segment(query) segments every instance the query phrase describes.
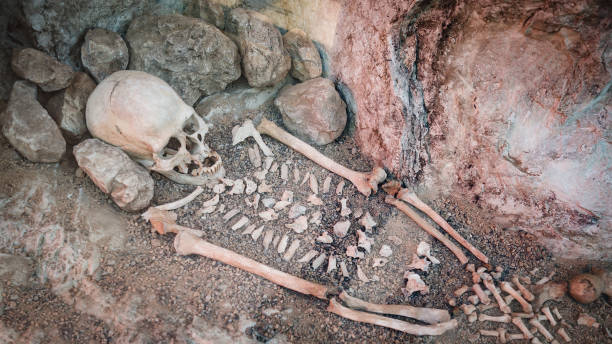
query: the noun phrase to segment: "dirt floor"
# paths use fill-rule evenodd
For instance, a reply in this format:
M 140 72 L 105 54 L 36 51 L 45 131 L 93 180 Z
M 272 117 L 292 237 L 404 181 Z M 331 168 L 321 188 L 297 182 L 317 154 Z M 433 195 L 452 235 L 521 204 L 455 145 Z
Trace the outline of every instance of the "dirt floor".
M 0 253 L 28 255 L 36 266 L 27 285 L 15 286 L 3 280 L 0 289 L 0 320 L 18 342 L 116 343 L 121 342 L 177 343 L 184 342 L 208 342 L 326 343 L 494 343 L 495 338 L 475 336 L 479 329 L 497 329 L 499 324 L 482 322 L 469 323 L 465 315 L 446 303 L 454 291 L 463 285 L 471 285 L 471 276 L 445 246 L 431 238 L 403 214 L 385 203 L 382 190 L 366 199 L 348 181 L 341 197 L 334 192 L 340 179 L 279 143 L 265 137 L 279 164 L 291 160 L 290 181 L 284 184 L 280 177 L 280 168 L 265 179 L 274 192 L 261 195 L 279 200 L 284 190 L 293 190 L 295 202 L 307 206 L 307 216 L 319 209 L 323 214 L 321 226 L 311 226 L 299 235 L 283 226 L 292 222 L 282 211 L 278 220 L 265 223 L 266 228 L 301 240 L 301 246 L 291 262 L 285 262 L 273 247 L 264 251 L 261 236 L 258 241 L 229 228 L 243 215 L 259 226 L 264 223 L 256 214 L 265 208 L 260 204 L 257 212 L 246 204 L 244 195 L 220 194 L 225 213 L 216 212 L 201 217 L 196 215 L 203 202 L 214 196 L 208 189 L 187 206 L 177 210 L 179 224 L 205 230 L 204 239 L 291 274 L 329 286 L 340 286 L 353 295 L 372 302 L 446 308 L 459 322 L 458 328 L 439 337 L 417 337 L 381 327 L 353 322 L 327 312 L 325 302 L 284 289 L 253 275 L 211 260 L 196 256 L 178 256 L 173 249 L 173 235 L 152 234 L 149 226 L 138 214 L 122 212 L 85 176 L 76 176 L 77 165 L 70 154 L 58 165 L 32 164 L 20 158 L 3 139 L 0 165 L 0 212 L 8 219 L 8 205 L 21 185 L 34 175 L 46 176 L 57 183 L 54 190 L 68 194 L 84 192 L 98 208 L 110 208 L 126 225 L 121 231 L 126 235 L 122 249 L 111 249 L 108 244 L 100 245 L 99 266 L 67 290 L 60 292 L 52 277 L 42 279 L 41 272 L 54 259 L 63 260 L 3 240 Z M 489 224 L 490 214 L 473 203 L 450 197 L 429 204 L 465 237 L 489 257 L 493 267 L 503 267 L 502 281 L 516 274 L 529 276 L 534 282 L 554 271 L 553 281 L 561 281 L 589 267 L 586 263 L 558 261 L 528 233 L 505 231 Z M 558 301 L 549 301 L 547 305 L 558 308 L 565 322 L 555 327 L 553 334 L 561 341 L 555 331 L 562 325 L 575 343 L 612 343 L 606 328 L 612 329 L 612 305 L 602 297 L 590 305 L 579 305 L 567 296 Z M 369 211 L 379 224 L 370 235 L 376 243 L 363 260 L 346 257 L 346 246 L 357 244 L 358 220 L 349 215 L 352 224 L 348 235 L 340 240 L 333 235 L 332 226 L 340 219 L 340 198 L 347 198 L 349 208 Z M 247 149 L 254 141 L 231 146 L 230 128 L 239 121 L 216 126 L 209 135 L 211 147 L 222 155 L 228 179 L 251 177 L 255 169 L 247 157 Z M 433 254 L 442 262 L 427 273 L 418 272 L 431 290 L 427 295 L 415 294 L 406 299 L 402 292 L 404 273 L 419 241 L 431 241 Z M 372 166 L 360 157 L 350 136 L 344 135 L 336 142 L 321 148 L 322 153 L 353 169 L 367 171 Z M 343 278 L 339 268 L 327 274 L 327 261 L 317 271 L 296 261 L 312 248 L 346 262 L 351 278 Z M 175 184 L 154 174 L 156 184 L 153 204 L 161 204 L 187 196 L 195 187 Z M 326 176 L 332 176 L 331 192 L 319 194 L 324 206 L 309 206 L 305 200 L 311 193 L 307 183 L 299 185 L 306 172 L 314 173 L 321 187 Z M 66 233 L 87 230 L 70 224 L 76 210 L 65 196 L 65 204 L 54 204 L 56 211 L 46 220 L 64 225 Z M 394 250 L 386 266 L 373 268 L 372 263 L 384 243 Z M 577 316 L 583 312 L 595 317 L 602 326 L 595 328 L 576 325 Z M 326 230 L 335 238 L 333 244 L 319 244 L 314 239 Z M 226 223 L 221 217 L 233 207 L 242 212 Z M 361 267 L 372 282 L 360 282 L 356 275 L 357 263 Z M 293 182 L 293 169 L 297 166 L 300 172 L 299 183 Z M 25 222 L 23 231 L 40 229 Z M 486 314 L 500 315 L 499 309 L 489 309 Z M 466 293 L 456 303 L 461 305 L 471 293 Z M 510 333 L 519 333 L 513 325 L 507 324 Z M 481 266 L 480 262 L 470 255 L 470 263 Z M 0 231 L 10 231 L 12 227 L 2 226 Z M 512 309 L 519 311 L 517 303 L 512 303 Z

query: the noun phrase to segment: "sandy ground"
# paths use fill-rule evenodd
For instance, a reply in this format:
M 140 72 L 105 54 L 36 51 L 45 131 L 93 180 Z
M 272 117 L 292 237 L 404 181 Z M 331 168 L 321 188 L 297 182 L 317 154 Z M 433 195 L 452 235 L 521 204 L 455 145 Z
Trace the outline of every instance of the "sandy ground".
M 385 328 L 353 322 L 326 312 L 326 303 L 279 287 L 256 276 L 202 257 L 177 255 L 172 247 L 173 235 L 162 236 L 150 233 L 150 226 L 137 215 L 121 211 L 86 177 L 75 176 L 76 164 L 69 154 L 59 165 L 32 164 L 20 158 L 3 139 L 0 166 L 1 201 L 11 197 L 14 189 L 33 173 L 52 176 L 62 191 L 81 190 L 101 208 L 110 208 L 125 221 L 125 248 L 113 251 L 102 245 L 100 265 L 91 280 L 116 300 L 135 295 L 144 300 L 138 311 L 144 315 L 130 331 L 147 335 L 134 342 L 174 343 L 183 341 L 185 327 L 201 325 L 203 333 L 221 332 L 221 339 L 210 342 L 325 343 L 494 343 L 494 338 L 473 336 L 481 329 L 497 329 L 496 323 L 468 323 L 466 316 L 446 303 L 456 289 L 471 282 L 471 276 L 442 244 L 432 239 L 403 214 L 385 204 L 383 191 L 366 198 L 348 183 L 341 197 L 333 192 L 340 179 L 332 175 L 331 193 L 319 194 L 325 206 L 308 206 L 306 200 L 310 192 L 307 184 L 299 185 L 306 171 L 315 174 L 321 188 L 324 178 L 332 174 L 266 136 L 278 164 L 291 160 L 290 181 L 285 185 L 279 176 L 280 170 L 267 176 L 267 183 L 273 186 L 273 192 L 261 196 L 279 199 L 284 190 L 293 190 L 295 201 L 307 206 L 309 215 L 317 209 L 323 213 L 322 223 L 298 235 L 283 226 L 291 221 L 281 213 L 280 219 L 265 224 L 266 228 L 301 240 L 301 247 L 291 263 L 284 262 L 275 249 L 263 250 L 262 237 L 255 243 L 250 236 L 229 229 L 240 215 L 225 223 L 219 211 L 199 218 L 196 213 L 213 194 L 209 189 L 187 206 L 176 211 L 179 224 L 205 230 L 206 240 L 281 270 L 318 283 L 341 286 L 355 296 L 374 302 L 443 308 L 448 310 L 460 322 L 457 329 L 439 337 L 417 337 Z M 49 282 L 40 281 L 35 270 L 26 286 L 15 286 L 1 280 L 0 321 L 19 334 L 39 328 L 38 342 L 97 343 L 116 343 L 123 329 L 56 296 Z M 558 261 L 528 233 L 504 231 L 489 224 L 490 213 L 457 196 L 428 202 L 436 210 L 468 240 L 487 254 L 493 265 L 504 268 L 502 279 L 508 279 L 515 274 L 528 275 L 535 281 L 554 272 L 553 281 L 562 281 L 588 267 L 587 263 Z M 601 343 L 612 342 L 604 327 L 612 328 L 611 302 L 602 298 L 589 305 L 581 305 L 565 297 L 559 301 L 549 301 L 548 305 L 559 309 L 565 321 L 566 330 L 575 343 Z M 331 228 L 339 219 L 340 199 L 344 197 L 353 211 L 360 208 L 370 212 L 379 224 L 371 235 L 375 242 L 371 253 L 361 260 L 346 257 L 345 247 L 357 243 L 355 232 L 359 227 L 352 214 L 349 235 L 330 244 L 316 243 L 314 239 L 324 231 L 332 232 Z M 228 133 L 235 122 L 216 126 L 210 134 L 210 144 L 223 158 L 228 178 L 234 179 L 252 175 L 255 170 L 247 156 L 247 148 L 253 141 L 233 147 Z M 418 272 L 431 289 L 427 295 L 414 294 L 408 299 L 401 292 L 404 272 L 418 243 L 424 240 L 432 243 L 433 253 L 441 262 L 426 273 Z M 372 167 L 360 157 L 350 136 L 344 134 L 337 142 L 321 148 L 322 153 L 353 169 L 365 171 Z M 336 256 L 347 263 L 351 278 L 343 278 L 339 269 L 327 274 L 325 262 L 316 272 L 309 264 L 298 264 L 296 260 L 311 248 Z M 153 204 L 161 204 L 183 197 L 192 191 L 194 187 L 174 184 L 155 174 L 156 187 Z M 245 195 L 229 195 L 227 191 L 220 198 L 226 210 L 237 208 L 254 223 L 263 224 L 256 211 L 244 202 Z M 394 250 L 385 267 L 373 268 L 372 263 L 383 243 Z M 577 325 L 576 320 L 582 311 L 595 317 L 602 325 L 597 329 Z M 363 283 L 356 276 L 356 264 L 360 265 L 369 278 L 377 276 L 378 281 Z M 73 215 L 74 209 L 59 204 L 58 222 Z M 77 284 L 70 292 L 76 299 L 88 293 Z M 20 249 L 4 245 L 0 253 L 20 254 Z M 293 166 L 300 167 L 300 182 L 293 182 Z M 44 263 L 36 255 L 29 253 L 37 267 Z M 470 262 L 480 267 L 479 261 L 470 255 Z M 500 310 L 490 309 L 487 314 L 498 315 Z M 519 332 L 513 325 L 507 325 L 510 332 Z M 457 301 L 464 304 L 469 292 Z

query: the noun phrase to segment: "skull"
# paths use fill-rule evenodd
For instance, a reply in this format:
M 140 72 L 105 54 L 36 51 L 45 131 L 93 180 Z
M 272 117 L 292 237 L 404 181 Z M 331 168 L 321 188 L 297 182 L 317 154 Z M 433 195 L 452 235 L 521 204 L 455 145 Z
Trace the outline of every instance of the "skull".
M 152 75 L 138 71 L 118 71 L 103 80 L 90 95 L 86 109 L 86 120 L 88 129 L 93 136 L 121 148 L 146 167 L 161 174 L 178 183 L 198 185 L 210 185 L 225 175 L 220 156 L 204 143 L 204 138 L 209 128 L 208 124 L 196 114 L 192 107 L 187 105 L 166 82 Z

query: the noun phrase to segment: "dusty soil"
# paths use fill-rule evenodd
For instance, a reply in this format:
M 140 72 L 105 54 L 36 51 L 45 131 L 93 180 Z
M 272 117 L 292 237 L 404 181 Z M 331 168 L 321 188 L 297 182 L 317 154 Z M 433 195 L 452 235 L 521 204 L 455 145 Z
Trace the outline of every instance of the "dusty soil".
M 327 285 L 339 285 L 355 296 L 374 302 L 433 307 L 448 309 L 459 322 L 459 328 L 440 337 L 416 337 L 396 331 L 343 319 L 325 311 L 326 303 L 282 288 L 243 271 L 198 256 L 178 257 L 172 246 L 173 235 L 162 236 L 150 233 L 150 226 L 137 215 L 122 212 L 85 177 L 75 177 L 76 164 L 69 153 L 54 175 L 60 187 L 69 190 L 78 188 L 94 198 L 101 207 L 112 207 L 128 220 L 126 246 L 124 250 L 112 251 L 102 247 L 103 258 L 95 278 L 97 285 L 117 299 L 130 294 L 139 295 L 150 304 L 158 304 L 171 311 L 153 314 L 138 322 L 137 332 L 147 333 L 150 342 L 181 342 L 179 330 L 192 322 L 196 316 L 226 331 L 237 342 L 249 339 L 261 342 L 322 343 L 467 343 L 494 343 L 493 337 L 474 338 L 479 329 L 495 329 L 497 324 L 467 322 L 466 316 L 446 303 L 452 292 L 465 284 L 471 284 L 471 275 L 462 268 L 455 256 L 437 241 L 433 240 L 409 219 L 385 203 L 382 191 L 368 198 L 360 194 L 348 182 L 342 196 L 333 193 L 340 179 L 333 175 L 330 193 L 320 194 L 325 206 L 307 206 L 309 215 L 317 208 L 323 212 L 322 224 L 297 235 L 283 226 L 293 221 L 282 215 L 277 221 L 266 223 L 266 227 L 302 240 L 301 246 L 291 263 L 284 262 L 275 249 L 263 250 L 262 237 L 255 243 L 250 236 L 229 229 L 239 216 L 223 223 L 223 213 L 216 212 L 201 218 L 195 215 L 202 203 L 214 195 L 209 189 L 185 207 L 177 210 L 179 224 L 205 230 L 206 240 L 291 274 Z M 534 237 L 523 232 L 508 232 L 490 225 L 490 215 L 469 200 L 451 197 L 428 202 L 468 240 L 489 256 L 493 266 L 503 266 L 503 280 L 516 273 L 530 276 L 534 282 L 554 271 L 553 281 L 562 281 L 589 266 L 583 262 L 562 262 L 538 244 Z M 55 332 L 40 337 L 40 342 L 54 342 L 51 338 L 59 338 L 68 343 L 114 343 L 120 330 L 106 322 L 79 311 L 56 296 L 48 283 L 39 283 L 34 275 L 33 282 L 23 288 L 1 282 L 0 321 L 18 332 L 36 328 Z M 589 305 L 580 305 L 565 296 L 560 302 L 549 301 L 549 306 L 558 308 L 565 320 L 566 330 L 576 343 L 610 343 L 605 328 L 612 328 L 611 302 L 602 298 Z M 371 235 L 375 241 L 372 251 L 361 262 L 345 256 L 345 246 L 356 243 L 357 220 L 350 215 L 352 226 L 347 236 L 328 245 L 315 243 L 314 239 L 341 219 L 339 212 L 342 197 L 347 198 L 351 210 L 362 208 L 372 213 L 378 224 Z M 268 174 L 267 183 L 273 186 L 273 193 L 261 196 L 279 199 L 284 190 L 293 190 L 295 202 L 305 205 L 310 192 L 307 184 L 299 185 L 306 171 L 316 174 L 320 187 L 329 172 L 271 139 L 265 136 L 278 164 L 291 160 L 290 181 L 285 185 L 279 177 L 280 171 Z M 247 144 L 232 146 L 229 131 L 235 123 L 218 124 L 210 134 L 212 146 L 223 158 L 228 178 L 234 179 L 252 175 L 255 170 L 247 156 Z M 418 243 L 423 240 L 432 242 L 433 254 L 442 262 L 427 273 L 418 272 L 431 289 L 427 295 L 415 294 L 406 300 L 401 291 L 404 271 Z M 12 148 L 3 139 L 0 185 L 18 184 L 15 171 L 34 171 L 42 174 L 51 173 L 49 165 L 30 164 L 11 152 Z M 320 149 L 324 154 L 353 169 L 367 171 L 372 165 L 359 155 L 352 137 L 344 135 L 336 142 Z M 334 255 L 347 263 L 351 277 L 343 278 L 339 269 L 326 274 L 326 262 L 315 272 L 309 264 L 298 264 L 296 260 L 313 247 L 319 251 Z M 156 187 L 153 204 L 161 204 L 183 197 L 192 191 L 194 187 L 174 184 L 155 174 Z M 237 208 L 254 223 L 263 223 L 254 209 L 247 206 L 242 195 L 229 195 L 227 191 L 220 196 L 226 210 Z M 383 244 L 391 245 L 393 253 L 385 267 L 372 268 L 373 259 Z M 576 320 L 583 311 L 594 317 L 603 325 L 597 329 L 577 325 Z M 378 281 L 363 283 L 355 276 L 358 262 L 368 277 L 378 276 Z M 293 166 L 300 168 L 300 182 L 293 182 Z M 68 218 L 73 209 L 59 205 Z M 470 262 L 480 266 L 479 261 L 470 255 Z M 498 309 L 490 309 L 487 314 L 498 315 Z M 518 330 L 511 325 L 507 329 L 515 334 Z M 466 302 L 467 292 L 457 303 Z

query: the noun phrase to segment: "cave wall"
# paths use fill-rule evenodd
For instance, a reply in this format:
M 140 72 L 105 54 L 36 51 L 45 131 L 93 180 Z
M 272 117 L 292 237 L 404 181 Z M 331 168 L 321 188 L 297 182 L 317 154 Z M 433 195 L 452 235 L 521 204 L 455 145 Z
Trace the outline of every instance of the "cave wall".
M 612 59 L 612 6 L 603 0 L 555 1 L 356 0 L 301 1 L 297 0 L 186 0 L 74 1 L 70 3 L 40 0 L 10 1 L 3 3 L 0 24 L 5 29 L 0 40 L 5 55 L 0 55 L 1 73 L 5 76 L 0 83 L 0 99 L 6 99 L 13 79 L 8 67 L 9 48 L 20 46 L 34 46 L 75 67 L 79 64 L 78 51 L 86 29 L 100 27 L 123 33 L 132 18 L 144 14 L 182 13 L 203 18 L 222 28 L 228 10 L 240 6 L 263 12 L 281 29 L 301 28 L 313 38 L 324 59 L 324 74 L 334 79 L 347 104 L 353 129 L 348 132 L 356 136 L 362 152 L 427 197 L 444 197 L 454 194 L 491 212 L 493 221 L 504 228 L 525 230 L 535 234 L 556 253 L 567 257 L 612 260 L 612 187 L 610 143 L 610 110 Z

